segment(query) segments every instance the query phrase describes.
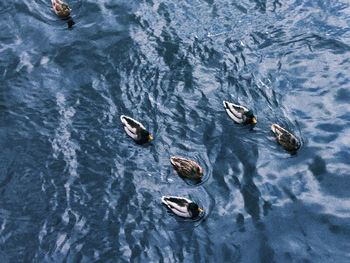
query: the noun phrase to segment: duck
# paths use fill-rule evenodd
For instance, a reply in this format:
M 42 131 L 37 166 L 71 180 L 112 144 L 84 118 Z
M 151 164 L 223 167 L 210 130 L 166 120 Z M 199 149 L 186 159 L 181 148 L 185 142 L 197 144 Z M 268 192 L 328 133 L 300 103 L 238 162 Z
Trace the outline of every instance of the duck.
M 291 152 L 296 152 L 300 147 L 300 143 L 297 137 L 290 132 L 278 125 L 279 124 L 274 123 L 271 127 L 272 132 L 275 134 L 277 142 L 284 148 L 288 151 Z
M 139 122 L 130 117 L 123 115 L 121 115 L 120 119 L 124 126 L 125 131 L 135 142 L 139 144 L 143 144 L 152 141 L 153 139 L 152 135 L 147 131 L 143 125 Z
M 226 111 L 230 118 L 234 121 L 239 124 L 250 124 L 254 125 L 257 123 L 257 119 L 254 115 L 252 111 L 241 105 L 238 105 L 227 101 L 223 101 L 223 104 Z
M 182 157 L 177 156 L 173 156 L 169 159 L 174 168 L 180 176 L 181 177 L 193 180 L 200 180 L 203 176 L 204 171 L 202 167 L 199 164 L 192 160 L 186 159 Z
M 68 4 L 64 2 L 61 0 L 51 0 L 52 4 L 52 8 L 56 15 L 62 18 L 66 18 L 70 16 L 71 10 Z
M 189 218 L 193 219 L 197 218 L 200 214 L 204 212 L 204 209 L 199 207 L 196 203 L 184 197 L 172 196 L 162 196 L 161 200 L 164 205 L 168 208 L 175 214 L 178 216 L 185 218 Z

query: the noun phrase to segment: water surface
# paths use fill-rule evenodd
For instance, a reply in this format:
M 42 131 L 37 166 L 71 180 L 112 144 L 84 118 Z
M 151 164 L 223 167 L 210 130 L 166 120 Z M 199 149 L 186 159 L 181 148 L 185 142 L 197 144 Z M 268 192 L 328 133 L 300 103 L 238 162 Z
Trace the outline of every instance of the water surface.
M 350 56 L 350 4 L 347 0 L 333 1 L 204 0 L 200 1 L 117 1 L 105 0 L 97 1 L 71 0 L 72 18 L 76 23 L 70 31 L 65 21 L 58 19 L 50 9 L 50 1 L 38 0 L 22 1 L 0 1 L 0 147 L 0 262 L 350 262 L 350 147 L 349 78 Z M 193 222 L 176 218 L 160 205 L 160 196 L 169 194 L 188 196 L 205 207 L 207 213 L 203 219 Z M 206 182 L 196 186 L 184 182 L 173 170 L 169 161 L 170 155 L 181 155 L 197 160 L 206 170 Z M 227 116 L 222 105 L 223 99 L 247 105 L 258 115 L 258 125 L 253 129 L 235 125 Z M 137 146 L 124 132 L 119 119 L 120 114 L 129 115 L 144 123 L 156 138 L 150 145 Z M 292 156 L 277 145 L 270 131 L 270 125 L 275 122 L 291 130 L 303 141 L 300 151 Z

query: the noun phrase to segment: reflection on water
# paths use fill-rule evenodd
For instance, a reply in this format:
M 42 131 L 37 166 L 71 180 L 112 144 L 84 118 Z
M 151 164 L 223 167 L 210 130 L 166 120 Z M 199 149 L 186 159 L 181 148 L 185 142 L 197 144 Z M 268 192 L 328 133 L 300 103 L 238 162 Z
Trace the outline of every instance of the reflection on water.
M 0 169 L 0 262 L 60 262 L 64 261 L 141 262 L 348 262 L 350 230 L 349 159 L 349 89 L 350 45 L 349 24 L 350 4 L 346 1 L 242 1 L 235 3 L 226 0 L 198 1 L 89 1 L 71 0 L 73 27 L 68 31 L 67 21 L 59 19 L 50 9 L 50 1 L 13 1 L 0 2 L 0 77 L 1 154 Z M 196 221 L 183 220 L 167 212 L 159 200 L 164 195 L 186 196 L 205 207 L 205 216 Z M 169 158 L 174 155 L 187 156 L 201 164 L 206 172 L 201 184 L 186 183 L 171 167 Z M 138 146 L 125 135 L 118 117 L 122 114 L 133 116 L 144 124 L 156 138 L 151 144 Z M 223 99 L 249 106 L 257 116 L 258 124 L 253 129 L 235 124 L 226 114 L 222 104 Z M 271 123 L 277 123 L 291 131 L 303 141 L 297 154 L 291 155 L 279 146 L 270 130 Z

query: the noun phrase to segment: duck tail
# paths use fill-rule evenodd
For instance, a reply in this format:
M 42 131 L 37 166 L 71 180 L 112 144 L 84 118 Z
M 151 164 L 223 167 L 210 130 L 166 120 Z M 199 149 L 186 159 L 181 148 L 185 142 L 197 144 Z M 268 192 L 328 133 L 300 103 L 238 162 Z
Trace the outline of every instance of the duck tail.
M 174 166 L 176 166 L 176 158 L 178 157 L 174 156 L 171 156 L 170 159 L 171 164 Z
M 51 0 L 52 5 L 53 4 L 58 3 L 56 4 L 61 4 L 64 2 L 61 0 Z
M 272 132 L 276 133 L 276 124 L 272 124 L 271 127 Z
M 120 118 L 121 122 L 124 124 L 126 124 L 126 119 L 125 118 L 126 116 L 125 115 L 121 115 Z
M 272 132 L 276 134 L 280 134 L 284 129 L 277 124 L 272 124 L 271 127 Z
M 166 205 L 168 205 L 167 201 L 168 197 L 169 196 L 162 196 L 161 199 L 162 203 Z

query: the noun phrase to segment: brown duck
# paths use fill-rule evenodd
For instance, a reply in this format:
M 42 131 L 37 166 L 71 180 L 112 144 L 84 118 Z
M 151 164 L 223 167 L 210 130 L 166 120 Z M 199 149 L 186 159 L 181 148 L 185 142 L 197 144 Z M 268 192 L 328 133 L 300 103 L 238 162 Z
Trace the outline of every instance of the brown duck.
M 174 168 L 181 177 L 193 180 L 200 180 L 203 176 L 204 171 L 202 167 L 197 163 L 195 161 L 176 156 L 170 157 L 170 161 Z
M 57 14 L 55 15 L 57 15 L 62 18 L 65 18 L 70 16 L 71 10 L 67 3 L 66 3 L 61 0 L 51 0 L 52 4 L 53 11 Z
M 274 134 L 275 134 L 277 142 L 281 145 L 283 146 L 283 148 L 292 153 L 297 151 L 300 147 L 300 143 L 296 136 L 291 133 L 277 124 L 272 124 L 271 129 Z

